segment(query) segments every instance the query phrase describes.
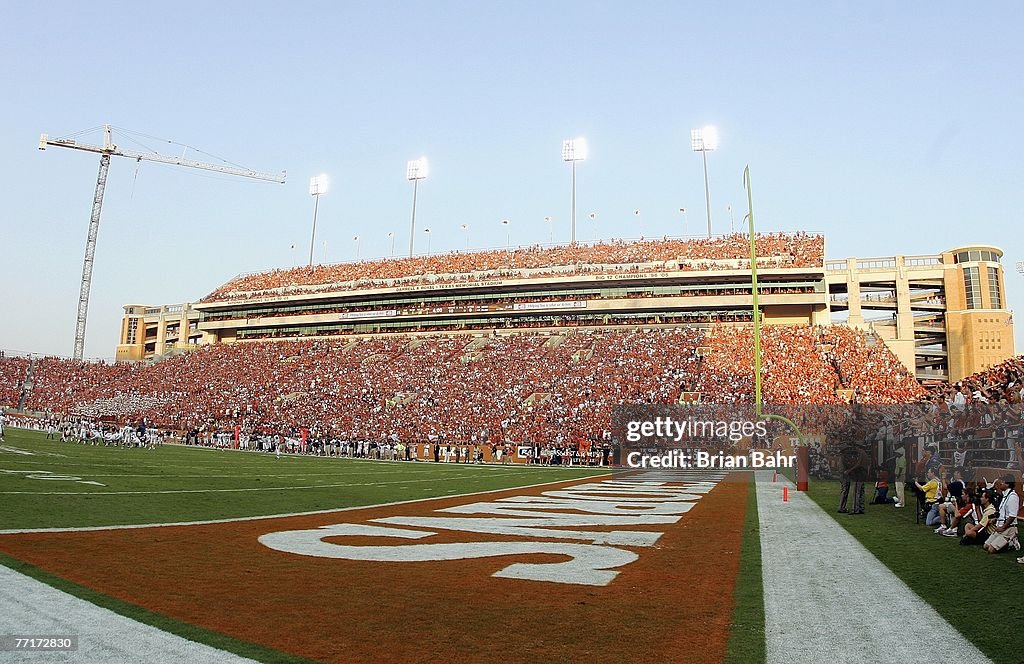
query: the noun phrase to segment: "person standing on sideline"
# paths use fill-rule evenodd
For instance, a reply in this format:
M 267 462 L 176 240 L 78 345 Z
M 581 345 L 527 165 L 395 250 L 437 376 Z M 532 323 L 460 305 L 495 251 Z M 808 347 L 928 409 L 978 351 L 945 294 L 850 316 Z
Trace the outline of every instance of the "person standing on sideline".
M 858 465 L 858 455 L 857 448 L 851 443 L 842 448 L 840 455 L 840 467 L 841 483 L 839 513 L 849 513 L 848 506 L 848 501 L 851 485 L 857 475 Z M 861 514 L 863 510 L 863 480 L 856 482 L 860 487 L 860 494 L 861 498 L 859 506 Z M 855 489 L 854 504 L 854 513 L 858 513 L 857 494 Z
M 903 508 L 905 504 L 905 486 L 907 466 L 906 457 L 906 449 L 902 446 L 898 446 L 895 451 L 897 455 L 894 464 L 894 476 L 893 481 L 896 492 L 897 499 L 894 508 Z
M 857 444 L 855 447 L 856 458 L 854 466 L 851 470 L 851 478 L 853 482 L 854 502 L 854 507 L 851 514 L 856 515 L 865 513 L 865 485 L 870 472 L 871 462 L 870 457 L 864 445 Z

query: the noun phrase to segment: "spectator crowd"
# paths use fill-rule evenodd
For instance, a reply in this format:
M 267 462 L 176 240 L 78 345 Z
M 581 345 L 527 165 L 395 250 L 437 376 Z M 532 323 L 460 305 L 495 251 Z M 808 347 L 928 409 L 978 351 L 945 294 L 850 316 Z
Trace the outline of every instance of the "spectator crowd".
M 683 393 L 697 393 L 708 404 L 752 404 L 752 328 L 714 326 L 621 330 L 567 330 L 558 334 L 436 335 L 246 342 L 205 347 L 152 364 L 103 364 L 48 358 L 38 360 L 26 406 L 31 410 L 132 422 L 144 419 L 157 427 L 185 431 L 235 431 L 293 436 L 304 427 L 313 438 L 375 441 L 574 446 L 607 443 L 613 408 L 619 404 L 675 403 Z M 904 403 L 920 398 L 922 389 L 881 343 L 872 345 L 863 333 L 844 327 L 767 327 L 762 335 L 766 404 L 843 404 L 842 389 L 854 390 L 864 403 Z
M 749 236 L 739 233 L 715 238 L 673 239 L 599 242 L 591 245 L 573 244 L 551 247 L 534 246 L 525 248 L 450 253 L 416 257 L 300 267 L 238 276 L 205 297 L 204 302 L 242 300 L 325 291 L 410 286 L 426 283 L 472 282 L 511 278 L 532 278 L 589 273 L 683 270 L 715 270 L 749 268 Z M 822 268 L 824 257 L 824 238 L 819 234 L 759 234 L 755 242 L 760 266 Z
M 7 407 L 16 408 L 19 404 L 30 361 L 22 357 L 10 357 L 0 354 L 0 408 Z

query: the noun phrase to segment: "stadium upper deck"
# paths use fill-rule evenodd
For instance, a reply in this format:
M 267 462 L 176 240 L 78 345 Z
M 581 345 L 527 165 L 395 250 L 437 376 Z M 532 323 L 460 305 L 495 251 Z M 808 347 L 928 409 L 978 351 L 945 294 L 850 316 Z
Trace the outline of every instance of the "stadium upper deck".
M 258 339 L 291 339 L 345 335 L 444 333 L 484 334 L 502 330 L 560 331 L 566 328 L 669 327 L 749 323 L 752 313 L 748 236 L 737 234 L 712 238 L 666 239 L 479 251 L 276 270 L 237 276 L 195 304 L 166 307 L 126 305 L 118 360 L 146 360 L 183 347 Z M 1012 323 L 1004 298 L 1000 249 L 985 246 L 967 247 L 936 255 L 826 261 L 822 235 L 776 233 L 757 236 L 761 313 L 767 325 L 823 325 L 837 315 L 855 326 L 874 329 L 918 379 L 959 378 L 1002 361 L 1013 354 Z
M 571 245 L 452 253 L 419 257 L 304 267 L 240 275 L 204 298 L 202 302 L 219 302 L 340 291 L 396 288 L 489 280 L 495 278 L 541 279 L 550 277 L 638 272 L 730 270 L 749 266 L 749 242 L 746 235 L 735 234 L 715 238 L 670 239 Z M 758 255 L 766 266 L 786 268 L 821 268 L 824 260 L 824 237 L 802 234 L 760 234 L 756 243 Z

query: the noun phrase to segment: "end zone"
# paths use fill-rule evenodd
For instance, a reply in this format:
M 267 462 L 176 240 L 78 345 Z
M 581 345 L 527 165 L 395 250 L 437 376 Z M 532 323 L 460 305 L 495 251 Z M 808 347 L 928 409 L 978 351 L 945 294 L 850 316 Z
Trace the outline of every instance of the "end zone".
M 675 652 L 704 653 L 710 662 L 724 658 L 748 484 L 721 481 L 723 474 L 644 473 L 627 477 L 577 480 L 557 486 L 506 490 L 486 495 L 441 499 L 333 513 L 199 525 L 67 533 L 40 533 L 0 536 L 0 550 L 71 581 L 172 618 L 288 653 L 325 661 L 403 659 L 441 651 L 454 658 L 502 661 L 511 650 L 524 657 L 613 659 L 670 657 Z

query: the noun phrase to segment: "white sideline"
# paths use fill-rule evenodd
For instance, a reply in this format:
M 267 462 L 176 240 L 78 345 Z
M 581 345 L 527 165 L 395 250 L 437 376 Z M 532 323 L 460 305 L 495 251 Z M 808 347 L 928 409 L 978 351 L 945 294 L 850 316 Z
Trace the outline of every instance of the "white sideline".
M 457 494 L 444 495 L 401 501 L 301 512 L 264 515 L 184 522 L 175 522 L 97 526 L 17 529 L 0 530 L 0 535 L 40 533 L 82 532 L 134 529 L 159 527 L 209 525 L 215 524 L 305 516 L 343 512 L 355 510 L 401 505 L 436 500 L 474 496 L 513 490 L 527 489 L 575 481 L 584 481 L 607 477 L 615 473 L 607 473 L 577 478 L 569 478 L 534 484 Z
M 758 471 L 756 482 L 764 589 L 766 657 L 767 664 L 839 662 L 987 662 L 991 661 L 804 493 L 799 493 L 781 474 L 773 484 L 771 471 Z M 789 486 L 789 503 L 782 503 L 783 486 Z
M 148 662 L 194 664 L 221 663 L 240 664 L 254 661 L 213 647 L 194 642 L 117 614 L 0 565 L 0 634 L 34 636 L 78 635 L 78 650 L 68 652 L 0 652 L 0 662 L 65 662 L 69 664 L 106 664 Z

